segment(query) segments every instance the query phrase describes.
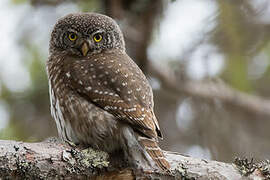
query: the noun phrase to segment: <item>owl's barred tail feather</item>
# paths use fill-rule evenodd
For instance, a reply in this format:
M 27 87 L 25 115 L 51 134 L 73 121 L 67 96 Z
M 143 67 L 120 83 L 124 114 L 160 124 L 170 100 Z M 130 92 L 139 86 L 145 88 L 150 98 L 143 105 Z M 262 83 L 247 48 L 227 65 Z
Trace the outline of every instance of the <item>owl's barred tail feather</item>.
M 154 139 L 150 139 L 145 137 L 139 137 L 138 140 L 140 144 L 144 147 L 147 152 L 154 161 L 159 168 L 165 171 L 169 171 L 170 169 L 170 165 L 168 161 L 166 159 L 162 151 L 159 147 L 157 143 Z

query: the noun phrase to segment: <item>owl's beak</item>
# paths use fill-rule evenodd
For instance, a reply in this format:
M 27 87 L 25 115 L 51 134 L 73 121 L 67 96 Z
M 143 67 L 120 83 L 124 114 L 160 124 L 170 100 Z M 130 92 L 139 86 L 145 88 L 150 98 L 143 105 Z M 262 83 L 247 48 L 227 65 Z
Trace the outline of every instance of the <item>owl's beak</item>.
M 87 42 L 84 42 L 81 47 L 81 51 L 84 57 L 85 56 L 86 56 L 89 50 L 89 46 Z

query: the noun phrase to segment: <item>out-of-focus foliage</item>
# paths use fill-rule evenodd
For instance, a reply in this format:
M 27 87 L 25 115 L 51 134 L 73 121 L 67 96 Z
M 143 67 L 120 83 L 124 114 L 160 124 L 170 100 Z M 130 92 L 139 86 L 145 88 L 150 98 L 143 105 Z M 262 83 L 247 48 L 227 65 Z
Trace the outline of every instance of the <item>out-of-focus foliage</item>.
M 0 73 L 0 100 L 9 116 L 2 115 L 0 105 L 0 119 L 5 116 L 8 121 L 7 125 L 0 126 L 0 139 L 11 139 L 31 141 L 39 141 L 47 137 L 56 135 L 56 127 L 50 115 L 48 88 L 45 65 L 48 53 L 49 32 L 57 18 L 70 12 L 77 11 L 93 11 L 103 13 L 110 13 L 115 16 L 124 32 L 128 52 L 145 71 L 148 61 L 168 67 L 172 71 L 176 71 L 182 79 L 191 80 L 201 80 L 211 78 L 220 78 L 235 89 L 267 98 L 270 96 L 270 5 L 269 1 L 241 0 L 214 0 L 142 1 L 138 0 L 126 1 L 95 0 L 65 1 L 49 0 L 45 1 L 35 0 L 30 1 L 20 0 L 5 1 L 9 8 L 26 9 L 24 13 L 18 14 L 19 23 L 15 34 L 10 34 L 21 52 L 20 61 L 26 71 L 27 76 L 16 79 L 13 83 L 24 81 L 29 76 L 29 85 L 18 91 L 11 88 L 5 77 L 10 74 Z M 251 115 L 236 108 L 229 107 L 216 100 L 212 102 L 206 102 L 199 98 L 180 95 L 176 97 L 167 90 L 160 87 L 159 79 L 149 78 L 154 89 L 155 101 L 155 110 L 166 139 L 161 142 L 164 149 L 175 151 L 201 157 L 229 161 L 237 155 L 253 156 L 259 158 L 269 158 L 270 139 L 270 124 L 269 117 L 263 117 L 259 115 Z M 197 16 L 201 17 L 195 8 L 199 8 L 203 12 L 209 11 L 213 12 L 197 26 L 193 25 Z M 189 31 L 194 31 L 193 35 L 182 37 L 178 33 L 184 30 L 187 26 L 194 27 Z M 175 56 L 167 56 L 157 53 L 172 52 L 175 48 Z M 7 60 L 0 57 L 0 66 L 5 66 Z M 173 17 L 181 13 L 183 17 L 182 21 Z M 39 28 L 47 24 L 48 28 L 38 31 L 34 31 Z M 151 5 L 161 6 L 151 10 Z M 170 15 L 172 21 L 165 20 Z M 15 50 L 10 49 L 10 53 L 16 53 Z M 38 22 L 33 26 L 30 22 Z M 27 13 L 27 8 L 31 10 Z

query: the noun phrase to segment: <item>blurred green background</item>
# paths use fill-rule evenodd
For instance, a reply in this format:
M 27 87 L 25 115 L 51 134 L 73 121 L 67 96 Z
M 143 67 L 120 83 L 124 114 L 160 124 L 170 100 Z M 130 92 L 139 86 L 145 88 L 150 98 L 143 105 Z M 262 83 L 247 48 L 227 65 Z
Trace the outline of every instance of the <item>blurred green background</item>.
M 121 0 L 29 0 L 0 0 L 0 139 L 10 139 L 34 142 L 43 140 L 48 137 L 57 135 L 55 124 L 50 114 L 48 87 L 45 65 L 48 54 L 48 47 L 50 32 L 57 19 L 69 13 L 78 11 L 97 12 L 109 15 L 116 19 L 124 33 L 128 53 L 145 72 L 154 90 L 155 102 L 155 110 L 165 138 L 161 142 L 162 148 L 201 158 L 228 161 L 232 161 L 235 156 L 246 156 L 258 159 L 270 158 L 269 150 L 270 146 L 270 117 L 252 112 L 244 111 L 236 106 L 230 106 L 215 98 L 210 101 L 202 98 L 185 94 L 178 94 L 172 93 L 173 90 L 162 85 L 158 76 L 151 75 L 153 70 L 151 64 L 167 74 L 172 73 L 176 74 L 179 87 L 184 82 L 222 81 L 238 91 L 262 97 L 266 100 L 270 95 L 270 2 L 266 0 L 134 0 L 127 1 Z

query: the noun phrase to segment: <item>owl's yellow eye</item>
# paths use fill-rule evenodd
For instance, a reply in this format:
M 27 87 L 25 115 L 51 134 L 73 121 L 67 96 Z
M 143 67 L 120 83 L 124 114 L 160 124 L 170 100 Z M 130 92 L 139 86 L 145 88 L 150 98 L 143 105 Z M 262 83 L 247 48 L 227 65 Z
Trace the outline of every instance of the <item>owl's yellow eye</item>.
M 95 34 L 93 38 L 95 42 L 100 42 L 102 39 L 103 38 L 101 34 L 96 34 L 96 36 Z
M 69 33 L 69 35 L 68 36 L 71 41 L 75 41 L 77 39 L 77 35 L 74 33 Z

